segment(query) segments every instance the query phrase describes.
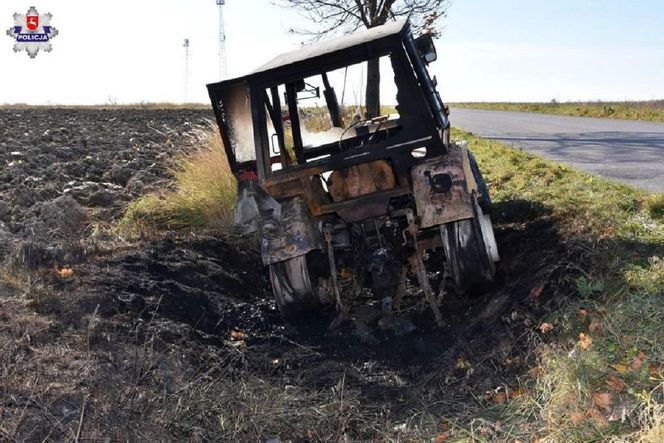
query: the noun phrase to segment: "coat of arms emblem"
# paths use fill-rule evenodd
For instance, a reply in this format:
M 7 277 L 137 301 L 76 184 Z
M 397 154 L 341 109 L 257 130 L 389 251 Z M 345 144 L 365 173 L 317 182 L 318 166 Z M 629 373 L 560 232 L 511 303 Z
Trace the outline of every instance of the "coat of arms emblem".
M 14 26 L 7 31 L 7 35 L 15 40 L 14 51 L 19 52 L 25 50 L 31 58 L 35 58 L 40 50 L 48 52 L 52 51 L 51 39 L 58 35 L 58 31 L 51 24 L 52 14 L 39 14 L 36 8 L 33 6 L 29 8 L 26 14 L 14 13 Z

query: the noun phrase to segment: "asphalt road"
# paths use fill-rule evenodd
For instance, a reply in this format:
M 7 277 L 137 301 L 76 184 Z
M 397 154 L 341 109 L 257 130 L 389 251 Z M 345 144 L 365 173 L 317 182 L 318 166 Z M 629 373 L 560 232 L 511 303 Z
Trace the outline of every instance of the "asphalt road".
M 450 119 L 453 126 L 465 129 L 479 136 L 496 140 L 540 155 L 544 157 L 566 163 L 576 168 L 614 180 L 653 191 L 664 192 L 664 123 L 559 116 L 530 113 L 478 110 L 453 108 L 451 112 Z

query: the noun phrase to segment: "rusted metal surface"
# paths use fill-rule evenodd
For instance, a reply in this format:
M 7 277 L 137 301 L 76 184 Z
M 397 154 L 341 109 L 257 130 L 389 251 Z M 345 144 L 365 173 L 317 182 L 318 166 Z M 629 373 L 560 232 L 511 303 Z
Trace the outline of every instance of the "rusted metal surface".
M 473 217 L 472 200 L 468 185 L 466 169 L 471 171 L 469 166 L 464 167 L 464 156 L 467 164 L 467 154 L 464 148 L 454 145 L 447 156 L 430 160 L 420 165 L 413 167 L 411 174 L 415 199 L 421 228 L 427 228 L 441 224 Z M 435 188 L 439 184 L 439 189 Z
M 381 198 L 373 196 L 374 198 L 367 200 L 362 204 L 350 205 L 346 207 L 337 209 L 336 213 L 347 223 L 352 223 L 383 215 L 387 212 L 389 202 L 389 198 Z
M 300 178 L 295 178 L 297 179 L 293 179 L 279 183 L 275 183 L 269 182 L 264 184 L 264 187 L 269 194 L 274 196 L 279 199 L 294 197 L 300 195 L 305 195 L 305 190 Z
M 322 241 L 319 231 L 313 222 L 304 199 L 299 196 L 281 203 L 281 211 L 279 219 L 274 218 L 263 221 L 261 228 L 261 250 L 263 263 L 267 265 L 304 255 L 314 249 L 323 249 Z
M 388 161 L 382 160 L 375 161 L 334 171 L 329 178 L 329 191 L 333 201 L 337 202 L 384 190 L 391 189 L 397 184 L 393 170 Z
M 325 226 L 323 229 L 323 233 L 325 240 L 326 247 L 328 255 L 328 259 L 330 266 L 330 273 L 333 284 L 334 294 L 335 292 L 336 307 L 338 311 L 343 310 L 343 305 L 340 294 L 338 284 L 336 262 L 334 255 L 334 250 L 332 240 L 332 232 L 330 226 Z
M 309 208 L 310 214 L 315 217 L 323 215 L 336 213 L 346 221 L 351 222 L 365 219 L 372 216 L 385 215 L 390 198 L 408 194 L 410 190 L 407 186 L 390 188 L 382 191 L 377 191 L 364 195 L 338 202 L 331 201 L 331 196 L 323 189 L 317 175 L 310 178 L 304 177 L 278 183 L 266 182 L 264 187 L 268 193 L 278 199 L 289 198 L 297 196 L 303 197 Z
M 444 322 L 436 298 L 434 294 L 427 274 L 422 255 L 422 252 L 419 248 L 416 240 L 419 227 L 415 222 L 414 215 L 409 210 L 407 216 L 408 226 L 407 230 L 412 238 L 414 239 L 413 243 L 415 251 L 415 254 L 410 257 L 409 260 L 412 267 L 416 272 L 420 286 L 424 294 L 425 298 L 429 304 L 434 314 L 438 327 L 444 327 Z

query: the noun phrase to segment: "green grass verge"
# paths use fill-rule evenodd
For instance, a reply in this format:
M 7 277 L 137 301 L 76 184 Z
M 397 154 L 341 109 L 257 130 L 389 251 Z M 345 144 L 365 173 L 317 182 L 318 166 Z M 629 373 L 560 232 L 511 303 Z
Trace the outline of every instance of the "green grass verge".
M 120 222 L 121 228 L 138 233 L 146 233 L 156 229 L 194 229 L 198 228 L 217 229 L 231 227 L 236 196 L 236 182 L 230 170 L 224 149 L 217 130 L 211 128 L 194 131 L 191 135 L 191 145 L 197 147 L 196 151 L 187 156 L 183 156 L 177 159 L 171 171 L 174 178 L 174 189 L 147 195 L 132 202 L 129 206 Z
M 489 184 L 495 204 L 524 199 L 552 220 L 557 232 L 567 245 L 583 244 L 583 253 L 576 261 L 565 265 L 577 269 L 579 277 L 572 282 L 572 293 L 551 312 L 547 321 L 553 328 L 544 344 L 537 349 L 539 365 L 536 384 L 525 387 L 525 394 L 496 408 L 504 429 L 521 429 L 520 436 L 533 435 L 552 441 L 602 441 L 612 438 L 651 442 L 664 441 L 664 221 L 663 210 L 664 194 L 652 194 L 592 176 L 495 142 L 478 138 L 469 133 L 456 131 L 455 136 L 467 140 Z M 502 436 L 508 439 L 515 437 L 511 434 Z
M 571 102 L 559 103 L 554 101 L 547 103 L 495 103 L 483 102 L 450 104 L 451 107 L 507 111 L 530 112 L 572 116 L 604 118 L 664 122 L 664 99 L 656 101 L 630 102 Z

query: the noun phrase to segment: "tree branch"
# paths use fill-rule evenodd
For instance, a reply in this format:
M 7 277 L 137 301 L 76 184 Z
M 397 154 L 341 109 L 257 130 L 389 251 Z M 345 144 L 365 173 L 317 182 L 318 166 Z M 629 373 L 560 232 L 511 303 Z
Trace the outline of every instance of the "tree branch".
M 352 32 L 363 26 L 369 28 L 384 24 L 392 17 L 399 17 L 410 16 L 414 31 L 437 34 L 436 25 L 446 14 L 450 0 L 306 0 L 272 0 L 273 3 L 281 6 L 295 9 L 313 25 L 311 29 L 300 29 L 291 31 L 311 36 L 317 39 L 329 34 L 345 33 Z
M 371 26 L 364 9 L 364 5 L 362 4 L 362 0 L 355 0 L 358 9 L 361 16 L 361 20 L 368 29 Z

